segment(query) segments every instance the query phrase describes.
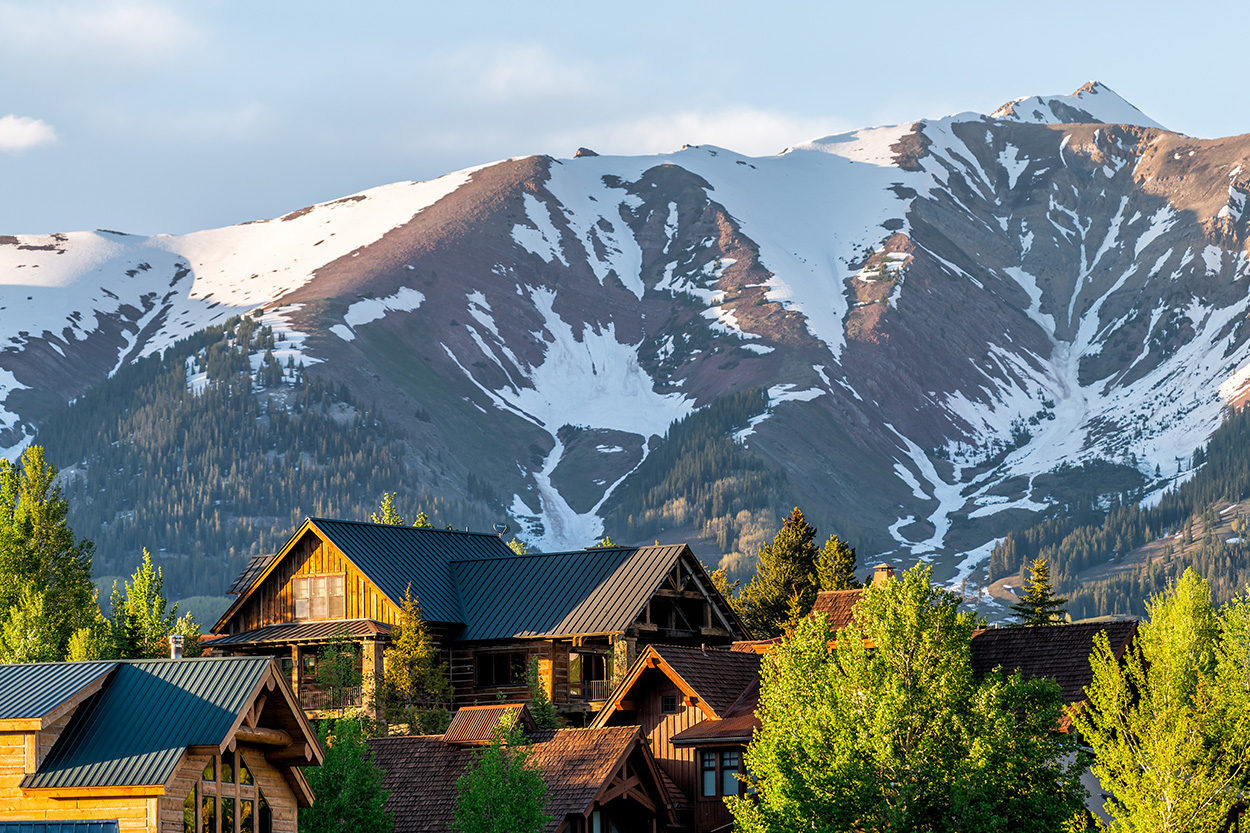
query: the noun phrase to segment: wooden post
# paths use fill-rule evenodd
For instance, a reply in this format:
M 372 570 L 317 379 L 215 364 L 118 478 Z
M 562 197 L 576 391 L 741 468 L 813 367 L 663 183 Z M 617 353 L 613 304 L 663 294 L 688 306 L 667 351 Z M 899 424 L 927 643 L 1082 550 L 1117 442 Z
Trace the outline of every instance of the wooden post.
M 301 676 L 302 672 L 301 667 L 300 650 L 298 645 L 291 645 L 291 652 L 292 659 L 291 682 L 292 688 L 297 700 L 300 696 Z
M 363 643 L 362 682 L 362 694 L 364 711 L 372 718 L 379 719 L 379 710 L 375 701 L 375 694 L 380 688 L 384 673 L 384 644 L 381 640 L 367 639 Z

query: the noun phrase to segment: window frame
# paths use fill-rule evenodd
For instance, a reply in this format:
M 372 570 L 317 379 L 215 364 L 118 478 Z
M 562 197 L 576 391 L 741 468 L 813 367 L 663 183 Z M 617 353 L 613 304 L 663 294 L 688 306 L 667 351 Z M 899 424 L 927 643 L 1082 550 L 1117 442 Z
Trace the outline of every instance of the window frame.
M 320 573 L 297 574 L 291 578 L 291 612 L 293 622 L 346 620 L 347 606 L 347 574 L 342 572 Z
M 745 776 L 744 751 L 743 747 L 703 747 L 698 749 L 699 773 L 699 799 L 704 800 L 722 799 L 727 796 L 733 795 L 742 796 L 746 794 L 747 783 L 738 777 L 732 778 L 736 788 L 733 792 L 726 792 L 726 775 Z M 737 763 L 733 768 L 726 767 L 727 761 L 731 756 Z M 708 792 L 709 775 L 712 779 L 713 792 Z
M 248 801 L 252 809 L 250 833 L 272 833 L 272 812 L 262 815 L 262 809 L 269 806 L 253 771 L 240 750 L 212 755 L 200 773 L 184 802 L 183 823 L 184 833 L 243 833 L 243 806 Z M 231 802 L 231 829 L 224 829 L 226 801 Z M 219 780 L 224 773 L 223 769 L 228 758 L 233 780 L 228 782 Z M 250 784 L 242 783 L 242 771 L 248 772 Z M 194 805 L 194 812 L 189 814 L 190 805 Z
M 474 684 L 476 688 L 497 688 L 521 686 L 527 683 L 525 678 L 529 654 L 525 652 L 513 651 L 491 651 L 474 654 Z M 508 675 L 506 681 L 500 681 L 498 673 L 500 666 L 499 659 L 505 658 Z M 489 663 L 490 673 L 484 675 L 483 670 L 485 663 Z

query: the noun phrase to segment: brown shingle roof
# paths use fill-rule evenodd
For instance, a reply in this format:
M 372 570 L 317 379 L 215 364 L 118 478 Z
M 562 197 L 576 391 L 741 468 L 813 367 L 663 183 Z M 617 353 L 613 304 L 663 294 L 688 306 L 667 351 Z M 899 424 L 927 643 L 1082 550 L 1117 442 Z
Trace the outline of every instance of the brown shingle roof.
M 723 717 L 746 688 L 759 678 L 760 655 L 752 652 L 710 650 L 655 644 L 652 648 L 670 668 L 678 674 L 717 715 Z
M 378 737 L 369 741 L 373 761 L 384 771 L 383 786 L 390 792 L 386 806 L 394 815 L 396 833 L 445 833 L 453 819 L 458 794 L 457 783 L 473 759 L 476 749 L 444 742 L 441 736 Z M 646 751 L 637 726 L 594 729 L 541 730 L 531 735 L 531 760 L 540 767 L 548 787 L 548 804 L 544 812 L 553 818 L 546 830 L 555 831 L 570 813 L 582 816 L 626 755 L 636 747 Z
M 755 713 L 757 708 L 760 694 L 760 679 L 758 674 L 753 682 L 746 688 L 727 711 L 722 720 L 704 720 L 692 727 L 673 736 L 670 741 L 674 746 L 695 745 L 703 745 L 711 743 L 748 743 L 761 724 Z
M 818 593 L 810 615 L 820 612 L 826 613 L 830 629 L 835 631 L 843 629 L 851 621 L 854 606 L 862 593 L 862 589 L 835 591 L 823 591 Z
M 996 628 L 975 633 L 971 643 L 971 660 L 974 673 L 979 677 L 1000 665 L 1007 674 L 1017 669 L 1027 678 L 1054 678 L 1060 686 L 1066 703 L 1085 701 L 1084 689 L 1093 679 L 1089 661 L 1095 634 L 1106 630 L 1111 648 L 1117 657 L 1121 656 L 1137 630 L 1137 620 L 1114 621 L 1045 626 Z

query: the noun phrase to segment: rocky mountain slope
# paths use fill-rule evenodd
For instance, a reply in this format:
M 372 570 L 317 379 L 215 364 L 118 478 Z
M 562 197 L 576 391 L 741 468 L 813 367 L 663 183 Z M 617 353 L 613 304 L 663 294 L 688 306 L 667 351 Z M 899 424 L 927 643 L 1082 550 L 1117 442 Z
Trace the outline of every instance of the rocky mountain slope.
M 584 546 L 606 531 L 616 539 L 702 536 L 704 560 L 740 567 L 791 501 L 860 547 L 861 559 L 932 560 L 951 584 L 979 581 L 995 537 L 1077 494 L 1156 492 L 1185 475 L 1191 453 L 1250 388 L 1246 199 L 1250 189 L 1250 136 L 1203 141 L 1166 130 L 1099 83 L 1068 96 L 1021 98 L 988 115 L 968 113 L 822 138 L 764 158 L 701 145 L 656 157 L 517 158 L 423 182 L 389 185 L 265 221 L 184 236 L 140 238 L 107 231 L 0 238 L 0 443 L 11 457 L 65 404 L 136 360 L 234 315 L 255 313 L 282 335 L 273 357 L 338 387 L 387 418 L 412 450 L 434 450 L 447 461 L 440 476 L 410 453 L 410 476 L 432 490 L 472 498 L 507 515 L 523 537 L 545 549 Z M 737 494 L 732 478 L 720 487 L 715 518 L 695 517 L 677 498 L 644 507 L 646 465 L 676 420 L 699 420 L 710 404 L 755 387 L 768 391 L 767 403 L 733 424 L 744 470 L 771 472 L 768 490 Z M 203 368 L 188 359 L 187 385 L 208 384 Z

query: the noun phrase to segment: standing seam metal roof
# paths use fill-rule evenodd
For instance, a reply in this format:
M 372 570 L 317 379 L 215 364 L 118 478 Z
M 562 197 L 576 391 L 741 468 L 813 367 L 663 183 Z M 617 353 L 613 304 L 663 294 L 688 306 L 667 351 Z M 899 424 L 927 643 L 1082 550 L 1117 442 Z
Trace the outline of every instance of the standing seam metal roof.
M 118 663 L 114 661 L 94 662 L 19 664 L 0 665 L 0 719 L 30 719 L 42 717 L 90 684 L 114 669 Z
M 119 662 L 110 683 L 79 707 L 37 773 L 24 778 L 22 788 L 39 788 L 159 785 L 167 781 L 188 745 L 218 746 L 224 739 L 272 664 L 270 657 L 223 657 L 175 660 L 150 660 Z
M 320 531 L 346 556 L 396 605 L 401 604 L 409 584 L 418 598 L 424 619 L 435 622 L 458 623 L 465 621 L 449 566 L 451 561 L 517 557 L 497 535 L 357 522 L 311 518 L 311 523 Z

